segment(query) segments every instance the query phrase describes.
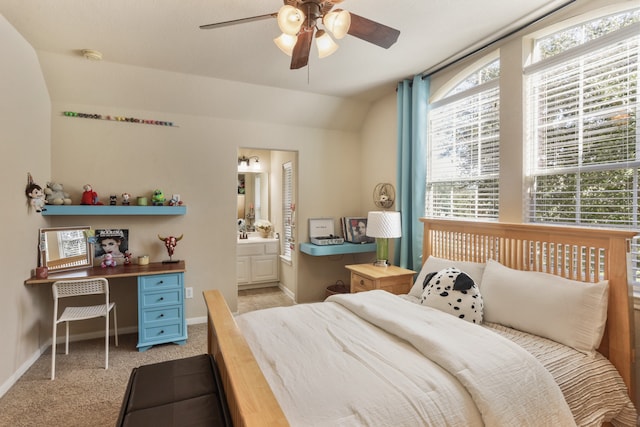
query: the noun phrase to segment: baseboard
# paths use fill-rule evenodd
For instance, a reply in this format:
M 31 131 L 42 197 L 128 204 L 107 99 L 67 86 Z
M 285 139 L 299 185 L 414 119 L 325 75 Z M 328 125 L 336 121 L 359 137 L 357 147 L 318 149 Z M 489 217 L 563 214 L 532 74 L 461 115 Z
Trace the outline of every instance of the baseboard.
M 50 345 L 46 345 L 36 351 L 17 369 L 0 387 L 0 398 L 6 394 L 11 388 L 19 379 L 39 358 Z
M 280 283 L 279 282 L 278 286 L 281 291 L 290 298 L 291 298 L 295 305 L 296 303 L 295 294 L 288 288 Z

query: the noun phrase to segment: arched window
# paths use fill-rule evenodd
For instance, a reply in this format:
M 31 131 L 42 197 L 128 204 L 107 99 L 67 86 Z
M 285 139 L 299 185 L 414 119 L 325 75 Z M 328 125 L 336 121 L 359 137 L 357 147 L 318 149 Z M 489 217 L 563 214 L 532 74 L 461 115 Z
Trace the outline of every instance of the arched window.
M 500 62 L 497 58 L 465 77 L 440 100 L 431 104 L 428 119 L 429 134 L 427 155 L 426 206 L 425 216 L 432 217 L 469 218 L 491 220 L 498 220 L 499 141 L 500 137 L 499 106 L 499 84 Z

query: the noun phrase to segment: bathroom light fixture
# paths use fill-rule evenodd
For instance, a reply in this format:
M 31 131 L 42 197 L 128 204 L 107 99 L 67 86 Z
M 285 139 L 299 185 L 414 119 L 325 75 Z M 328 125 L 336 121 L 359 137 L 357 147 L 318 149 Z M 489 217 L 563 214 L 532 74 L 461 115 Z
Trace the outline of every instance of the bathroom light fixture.
M 259 156 L 253 156 L 247 157 L 243 155 L 243 156 L 238 157 L 238 172 L 253 172 L 261 170 L 261 165 L 259 161 Z M 253 165 L 251 162 L 251 159 L 254 159 Z

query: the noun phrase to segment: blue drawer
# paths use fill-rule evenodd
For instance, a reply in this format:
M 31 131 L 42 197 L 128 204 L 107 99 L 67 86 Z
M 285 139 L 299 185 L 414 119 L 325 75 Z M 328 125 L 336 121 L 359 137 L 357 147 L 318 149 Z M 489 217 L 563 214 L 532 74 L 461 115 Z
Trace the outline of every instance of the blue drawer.
M 174 305 L 182 302 L 182 288 L 173 290 L 161 292 L 147 292 L 142 295 L 141 307 L 144 309 L 159 306 Z
M 171 288 L 176 288 L 182 286 L 182 274 L 164 274 L 160 275 L 140 276 L 140 284 L 143 292 Z
M 147 343 L 168 342 L 175 338 L 179 338 L 183 336 L 183 324 L 179 322 L 178 323 L 148 327 L 139 331 L 139 338 L 141 342 Z
M 153 324 L 157 324 L 159 322 L 182 322 L 182 310 L 181 306 L 172 306 L 168 307 L 159 309 L 148 309 L 144 310 L 141 314 L 142 319 L 141 319 L 145 326 L 149 326 Z

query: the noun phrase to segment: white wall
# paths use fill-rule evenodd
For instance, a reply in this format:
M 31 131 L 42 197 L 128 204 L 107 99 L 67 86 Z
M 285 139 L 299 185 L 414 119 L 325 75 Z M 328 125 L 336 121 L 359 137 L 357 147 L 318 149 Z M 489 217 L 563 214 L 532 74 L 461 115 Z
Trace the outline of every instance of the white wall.
M 194 287 L 194 297 L 186 303 L 186 317 L 197 322 L 207 315 L 201 293 L 214 287 L 221 290 L 233 311 L 237 306 L 235 246 L 237 154 L 240 147 L 288 152 L 297 155 L 297 242 L 308 241 L 307 222 L 310 217 L 362 215 L 361 152 L 359 131 L 370 104 L 337 98 L 293 92 L 103 62 L 95 63 L 69 56 L 35 52 L 6 22 L 1 20 L 3 65 L 1 72 L 3 121 L 0 131 L 3 159 L 10 159 L 2 172 L 12 191 L 6 207 L 9 215 L 3 225 L 6 239 L 15 243 L 3 246 L 6 293 L 0 303 L 0 318 L 5 326 L 0 354 L 0 382 L 6 389 L 50 341 L 51 299 L 49 287 L 26 287 L 22 284 L 36 264 L 37 229 L 42 226 L 89 225 L 95 228 L 114 227 L 130 229 L 130 247 L 134 255 L 149 254 L 153 262 L 168 257 L 157 235 L 185 234 L 173 257 L 187 260 L 186 286 Z M 187 215 L 174 217 L 106 216 L 76 217 L 44 217 L 27 213 L 24 189 L 28 170 L 42 183 L 51 180 L 61 182 L 77 204 L 84 184 L 90 183 L 105 202 L 110 194 L 149 195 L 154 188 L 162 188 L 167 194 L 180 193 L 187 206 Z M 323 300 L 326 285 L 348 277 L 344 264 L 362 261 L 356 256 L 340 259 L 294 254 L 294 264 L 284 272 L 299 302 Z M 119 323 L 123 329 L 136 327 L 135 279 L 122 279 L 112 283 L 112 295 L 119 305 Z M 171 121 L 177 126 L 169 127 L 65 117 L 62 111 L 71 111 Z M 91 325 L 79 332 L 93 330 Z
M 36 183 L 43 185 L 50 173 L 50 101 L 35 51 L 0 14 L 0 56 L 2 60 L 0 72 L 0 156 L 2 160 L 1 177 L 5 188 L 2 219 L 0 226 L 3 243 L 0 247 L 0 269 L 2 276 L 0 283 L 0 326 L 0 397 L 39 355 L 42 338 L 50 332 L 42 326 L 42 317 L 50 315 L 51 290 L 27 287 L 23 283 L 36 265 L 38 228 L 45 224 L 41 215 L 27 210 L 25 191 L 27 183 L 27 173 L 31 172 Z

